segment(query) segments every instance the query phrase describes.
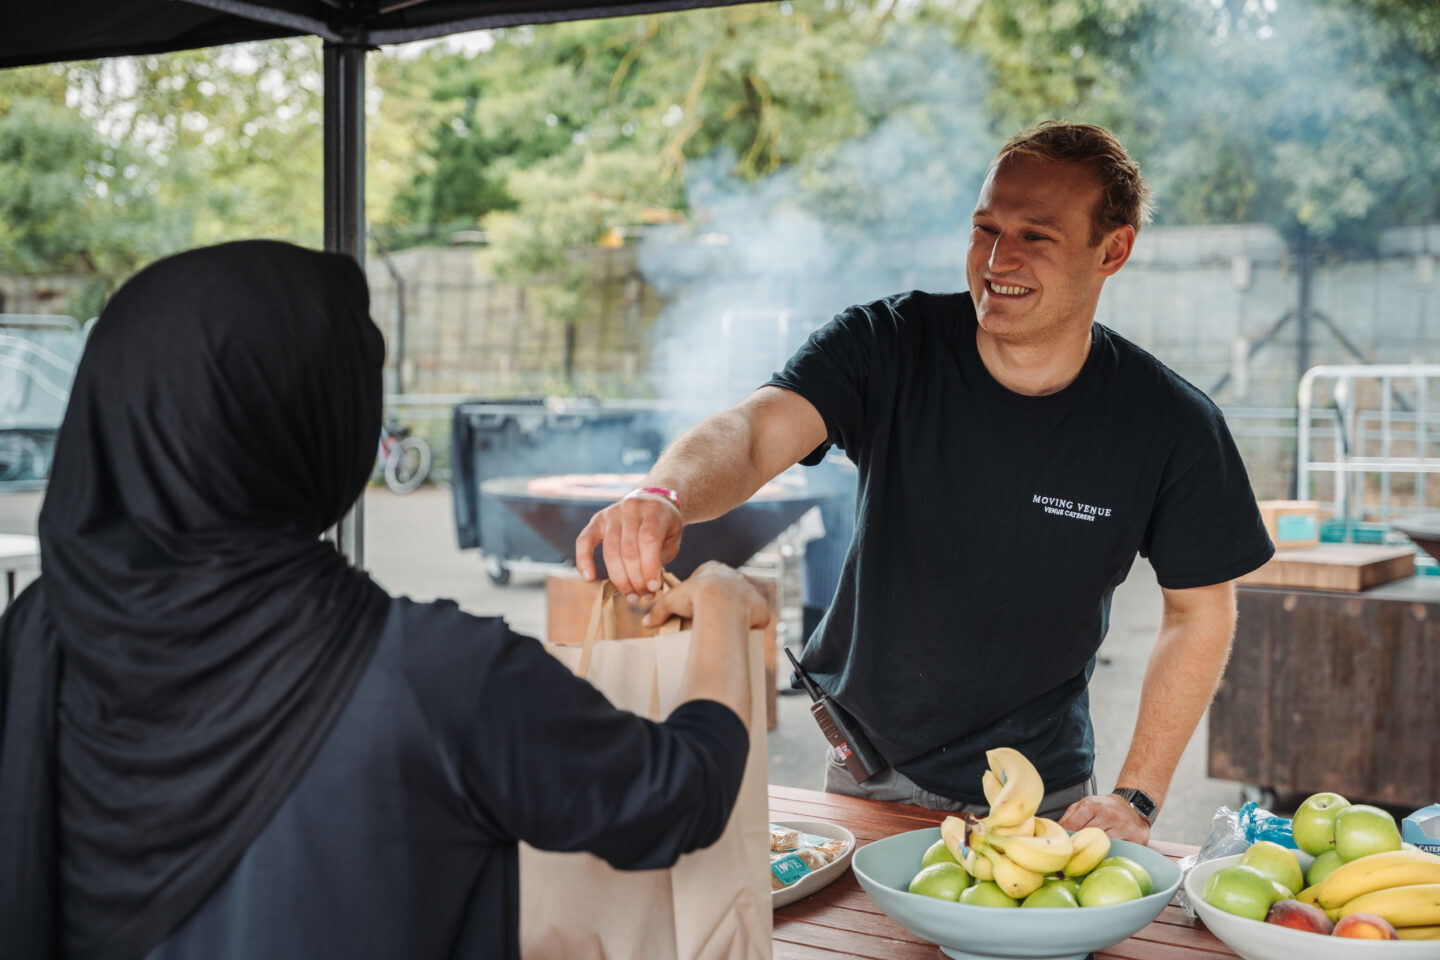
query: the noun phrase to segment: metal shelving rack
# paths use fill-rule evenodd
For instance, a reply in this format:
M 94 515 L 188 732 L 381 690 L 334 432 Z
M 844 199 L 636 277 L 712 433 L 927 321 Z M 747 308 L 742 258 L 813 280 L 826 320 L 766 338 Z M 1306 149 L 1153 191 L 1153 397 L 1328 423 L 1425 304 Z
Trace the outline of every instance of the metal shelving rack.
M 1427 478 L 1440 473 L 1440 389 L 1440 365 L 1431 364 L 1316 365 L 1305 372 L 1298 388 L 1297 499 L 1311 501 L 1317 475 L 1330 474 L 1333 478 L 1332 503 L 1334 517 L 1347 523 L 1373 521 L 1386 525 L 1395 515 L 1434 512 L 1428 501 Z M 1395 477 L 1413 476 L 1413 505 L 1396 506 L 1393 500 Z M 1316 426 L 1312 414 L 1328 407 L 1335 413 L 1330 427 Z M 1319 459 L 1318 449 L 1328 431 L 1329 459 Z

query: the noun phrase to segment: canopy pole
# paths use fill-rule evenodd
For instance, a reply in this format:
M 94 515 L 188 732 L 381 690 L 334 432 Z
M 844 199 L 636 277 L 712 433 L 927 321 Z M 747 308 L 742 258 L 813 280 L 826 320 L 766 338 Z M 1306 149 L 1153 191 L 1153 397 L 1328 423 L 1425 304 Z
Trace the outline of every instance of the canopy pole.
M 363 267 L 365 262 L 365 140 L 364 117 L 365 95 L 365 45 L 353 35 L 339 42 L 326 40 L 323 45 L 324 83 L 324 174 L 325 246 L 327 250 L 349 254 Z M 341 554 L 356 568 L 364 567 L 364 493 L 329 535 Z

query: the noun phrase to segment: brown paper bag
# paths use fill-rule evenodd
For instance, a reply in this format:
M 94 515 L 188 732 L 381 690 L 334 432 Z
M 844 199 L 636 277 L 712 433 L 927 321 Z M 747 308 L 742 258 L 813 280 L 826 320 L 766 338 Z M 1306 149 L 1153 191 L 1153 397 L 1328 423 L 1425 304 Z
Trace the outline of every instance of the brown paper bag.
M 523 960 L 768 960 L 771 955 L 772 916 L 770 903 L 766 727 L 762 631 L 750 631 L 751 690 L 750 748 L 741 789 L 725 831 L 713 846 L 685 855 L 669 870 L 619 871 L 589 853 L 552 853 L 520 844 L 520 946 Z M 603 692 L 616 706 L 653 719 L 664 718 L 677 706 L 691 635 L 677 620 L 663 626 L 657 636 L 615 639 L 613 611 L 615 588 L 607 582 L 596 602 L 584 644 L 547 645 L 551 653 Z

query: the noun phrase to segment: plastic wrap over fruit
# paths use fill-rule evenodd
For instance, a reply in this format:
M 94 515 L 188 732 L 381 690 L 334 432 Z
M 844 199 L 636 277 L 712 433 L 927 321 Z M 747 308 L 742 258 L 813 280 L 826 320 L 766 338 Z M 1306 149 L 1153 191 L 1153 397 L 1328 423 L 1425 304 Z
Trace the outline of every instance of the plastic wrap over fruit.
M 1177 893 L 1178 902 L 1192 918 L 1197 914 L 1185 893 L 1183 878 L 1197 864 L 1227 856 L 1244 853 L 1255 842 L 1268 840 L 1290 849 L 1298 849 L 1293 839 L 1290 819 L 1261 808 L 1254 801 L 1246 803 L 1237 810 L 1222 806 L 1217 809 L 1213 818 L 1211 831 L 1197 853 L 1181 859 L 1179 863 L 1182 872 L 1182 884 Z

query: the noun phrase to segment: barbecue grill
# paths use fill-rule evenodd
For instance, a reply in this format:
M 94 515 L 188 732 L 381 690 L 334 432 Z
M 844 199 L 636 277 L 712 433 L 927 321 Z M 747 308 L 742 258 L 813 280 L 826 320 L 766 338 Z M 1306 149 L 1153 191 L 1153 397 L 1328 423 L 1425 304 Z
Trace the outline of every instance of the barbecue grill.
M 543 477 L 503 477 L 482 482 L 481 491 L 499 501 L 568 562 L 575 562 L 575 538 L 596 511 L 623 496 L 640 482 L 643 475 L 573 474 Z M 666 568 L 683 579 L 706 560 L 716 560 L 738 568 L 814 506 L 836 494 L 814 489 L 803 483 L 777 482 L 767 484 L 746 502 L 721 517 L 687 526 L 678 555 Z M 597 572 L 605 576 L 603 558 L 596 552 Z

